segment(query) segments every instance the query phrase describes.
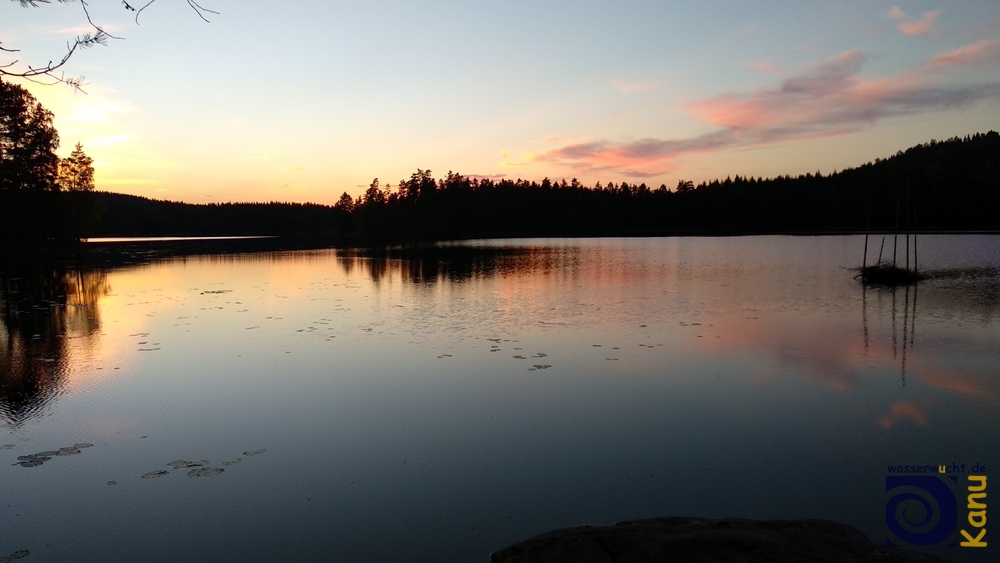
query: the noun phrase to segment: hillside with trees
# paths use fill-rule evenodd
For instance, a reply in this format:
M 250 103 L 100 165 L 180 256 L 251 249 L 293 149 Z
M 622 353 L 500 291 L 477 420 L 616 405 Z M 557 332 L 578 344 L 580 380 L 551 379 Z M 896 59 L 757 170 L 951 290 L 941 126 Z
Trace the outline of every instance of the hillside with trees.
M 681 179 L 673 189 L 625 182 L 585 186 L 575 179 L 537 181 L 467 177 L 450 171 L 442 179 L 421 168 L 392 187 L 376 180 L 356 199 L 345 192 L 335 206 L 289 203 L 231 203 L 195 205 L 96 191 L 92 161 L 79 143 L 67 158 L 58 158 L 59 136 L 52 124 L 53 116 L 23 88 L 0 80 L 0 239 L 4 245 L 78 239 L 98 236 L 319 235 L 346 243 L 392 242 L 493 237 L 546 236 L 726 235 L 778 233 L 815 233 L 906 230 L 929 231 L 1000 231 L 1000 134 L 993 132 L 924 143 L 875 161 L 828 175 L 819 173 L 771 178 L 735 177 L 698 184 Z
M 586 186 L 576 181 L 479 180 L 451 172 L 437 180 L 429 170 L 418 170 L 392 188 L 376 180 L 356 199 L 345 192 L 335 206 L 275 203 L 190 205 L 105 193 L 94 193 L 106 213 L 94 234 L 106 236 L 324 233 L 355 241 L 398 241 L 520 236 L 732 235 L 744 234 L 849 232 L 906 230 L 929 231 L 1000 231 L 1000 216 L 994 212 L 1000 204 L 1000 134 L 992 132 L 941 141 L 931 141 L 863 165 L 827 175 L 810 174 L 763 179 L 739 176 L 698 184 L 682 180 L 672 189 L 622 182 Z

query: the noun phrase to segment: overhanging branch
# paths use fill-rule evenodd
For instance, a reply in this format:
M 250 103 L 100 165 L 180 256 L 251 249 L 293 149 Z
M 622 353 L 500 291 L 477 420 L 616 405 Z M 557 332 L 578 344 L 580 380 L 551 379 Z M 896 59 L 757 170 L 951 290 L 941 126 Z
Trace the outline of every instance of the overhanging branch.
M 0 78 L 4 76 L 22 78 L 41 84 L 55 84 L 60 83 L 68 85 L 77 91 L 82 91 L 83 77 L 67 77 L 61 70 L 78 50 L 98 45 L 106 45 L 108 39 L 124 39 L 108 32 L 92 19 L 87 0 L 79 0 L 88 24 L 94 31 L 76 37 L 66 45 L 66 52 L 59 61 L 49 61 L 43 65 L 30 65 L 19 67 L 20 58 L 0 64 Z M 204 22 L 210 22 L 205 15 L 220 13 L 201 6 L 194 0 L 185 0 L 191 8 Z M 135 12 L 135 23 L 138 24 L 138 15 L 157 0 L 150 0 L 140 8 L 136 9 L 125 0 L 121 0 L 126 10 Z M 38 7 L 42 4 L 49 4 L 51 0 L 12 0 L 25 8 Z M 5 47 L 0 41 L 0 53 L 19 53 L 19 49 Z M 64 4 L 73 0 L 57 0 Z M 43 81 L 47 77 L 51 82 Z

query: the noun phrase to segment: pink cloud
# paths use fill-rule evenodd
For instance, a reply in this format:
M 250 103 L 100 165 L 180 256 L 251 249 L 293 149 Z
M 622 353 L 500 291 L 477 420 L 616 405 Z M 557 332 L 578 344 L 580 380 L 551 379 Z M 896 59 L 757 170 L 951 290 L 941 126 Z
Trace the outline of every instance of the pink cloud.
M 928 66 L 965 66 L 983 63 L 997 63 L 1000 59 L 1000 38 L 985 40 L 945 53 L 939 54 L 928 61 Z
M 790 75 L 773 87 L 747 93 L 725 93 L 688 103 L 686 107 L 704 123 L 716 126 L 714 131 L 686 139 L 646 138 L 625 143 L 616 143 L 606 140 L 576 141 L 533 156 L 533 160 L 589 170 L 618 169 L 642 170 L 672 168 L 671 161 L 686 155 L 760 146 L 849 134 L 863 130 L 883 119 L 962 107 L 984 99 L 1000 99 L 1000 83 L 941 84 L 941 70 L 992 61 L 1000 47 L 1000 40 L 989 40 L 939 55 L 922 65 L 895 75 L 867 77 L 860 75 L 867 56 L 860 50 L 849 51 Z
M 912 19 L 899 8 L 899 6 L 893 6 L 892 10 L 889 12 L 888 17 L 898 20 L 907 20 Z
M 769 74 L 781 74 L 785 71 L 783 69 L 771 63 L 764 61 L 756 61 L 749 64 L 749 67 L 764 73 Z
M 912 37 L 921 37 L 928 36 L 933 30 L 933 25 L 941 14 L 941 10 L 936 10 L 925 13 L 919 20 L 914 21 L 908 16 L 896 7 L 890 13 L 891 18 L 904 21 L 899 22 L 898 29 L 903 33 Z

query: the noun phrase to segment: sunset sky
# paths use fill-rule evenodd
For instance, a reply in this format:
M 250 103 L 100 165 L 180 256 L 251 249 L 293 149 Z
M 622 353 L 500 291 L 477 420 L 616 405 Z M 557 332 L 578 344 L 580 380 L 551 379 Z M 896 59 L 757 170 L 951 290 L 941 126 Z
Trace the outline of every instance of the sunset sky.
M 55 116 L 64 155 L 79 141 L 95 160 L 97 189 L 189 202 L 250 201 L 335 202 L 343 191 L 358 196 L 375 177 L 394 185 L 418 168 L 491 177 L 643 182 L 652 186 L 738 175 L 768 176 L 838 170 L 892 154 L 920 142 L 1000 129 L 1000 1 L 853 0 L 748 2 L 731 0 L 665 1 L 332 1 L 198 0 L 213 13 L 205 24 L 184 0 L 157 0 L 135 22 L 119 0 L 90 0 L 92 18 L 121 39 L 76 54 L 64 70 L 71 76 L 86 76 L 86 93 L 22 82 Z M 17 1 L 0 1 L 0 43 L 18 54 L 0 53 L 0 63 L 39 64 L 62 57 L 66 40 L 87 29 L 80 2 L 22 8 Z

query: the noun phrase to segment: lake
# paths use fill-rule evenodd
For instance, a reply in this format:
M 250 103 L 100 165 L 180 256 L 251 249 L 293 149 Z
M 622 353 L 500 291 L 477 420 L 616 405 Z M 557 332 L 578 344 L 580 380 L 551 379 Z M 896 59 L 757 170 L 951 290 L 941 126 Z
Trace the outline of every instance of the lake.
M 887 539 L 888 465 L 995 465 L 1000 446 L 1000 235 L 929 235 L 919 237 L 919 267 L 933 277 L 911 288 L 863 288 L 850 269 L 860 266 L 865 236 L 486 240 L 380 252 L 330 249 L 178 255 L 153 251 L 85 268 L 69 265 L 3 274 L 0 373 L 0 557 L 27 548 L 30 561 L 324 560 L 353 561 L 487 561 L 490 551 L 552 529 L 662 516 L 835 519 L 858 527 L 877 543 Z M 996 561 L 996 550 L 942 546 L 926 549 L 957 561 Z M 924 539 L 947 515 L 920 528 L 911 504 L 904 528 Z M 965 530 L 965 474 L 949 469 Z M 878 252 L 881 236 L 872 237 L 868 261 Z

